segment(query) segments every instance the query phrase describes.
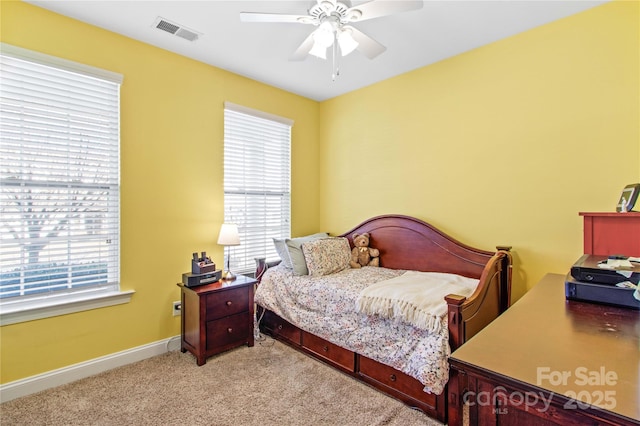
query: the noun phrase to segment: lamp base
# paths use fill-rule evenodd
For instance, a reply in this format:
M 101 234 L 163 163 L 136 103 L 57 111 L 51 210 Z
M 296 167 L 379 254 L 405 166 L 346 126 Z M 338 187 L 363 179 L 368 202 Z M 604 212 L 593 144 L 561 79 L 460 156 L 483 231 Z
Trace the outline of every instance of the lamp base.
M 224 271 L 221 279 L 227 281 L 231 281 L 236 279 L 236 276 L 230 271 Z

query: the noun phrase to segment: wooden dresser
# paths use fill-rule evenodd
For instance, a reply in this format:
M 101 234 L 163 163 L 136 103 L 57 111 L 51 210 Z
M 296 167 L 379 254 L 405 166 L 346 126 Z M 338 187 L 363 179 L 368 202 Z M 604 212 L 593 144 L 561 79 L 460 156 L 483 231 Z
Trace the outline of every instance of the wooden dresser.
M 449 425 L 462 424 L 463 412 L 468 410 L 469 425 L 583 425 L 587 424 L 640 425 L 640 311 L 597 304 L 564 300 L 564 275 L 548 274 L 544 278 L 509 309 L 451 355 L 450 360 L 452 378 L 449 384 Z

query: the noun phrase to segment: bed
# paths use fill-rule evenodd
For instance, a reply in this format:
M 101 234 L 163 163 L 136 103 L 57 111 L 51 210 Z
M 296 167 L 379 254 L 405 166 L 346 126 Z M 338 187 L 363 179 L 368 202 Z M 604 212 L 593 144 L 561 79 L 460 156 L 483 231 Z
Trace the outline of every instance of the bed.
M 448 355 L 506 310 L 510 304 L 512 259 L 507 246 L 498 246 L 495 252 L 477 249 L 461 243 L 420 219 L 399 215 L 385 215 L 372 218 L 333 239 L 351 249 L 354 234 L 370 233 L 370 246 L 379 250 L 379 267 L 347 268 L 334 272 L 320 270 L 315 265 L 309 275 L 297 275 L 286 265 L 257 259 L 256 277 L 260 280 L 256 293 L 257 314 L 261 331 L 342 371 L 392 396 L 442 422 L 447 422 L 447 399 L 456 397 L 457 389 L 449 385 Z M 431 283 L 432 276 L 452 281 L 451 287 L 440 285 L 438 303 L 439 320 L 419 323 L 403 317 L 365 311 L 362 302 L 366 292 L 377 286 L 405 279 L 414 276 L 414 283 Z M 307 262 L 313 262 L 311 242 L 301 246 L 307 251 Z M 446 292 L 449 288 L 465 291 L 464 295 Z

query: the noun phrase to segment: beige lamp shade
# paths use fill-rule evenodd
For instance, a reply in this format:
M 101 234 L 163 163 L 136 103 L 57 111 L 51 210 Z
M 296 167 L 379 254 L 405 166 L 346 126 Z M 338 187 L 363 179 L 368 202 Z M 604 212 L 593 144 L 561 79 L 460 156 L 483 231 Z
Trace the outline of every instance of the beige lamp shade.
M 240 240 L 239 236 L 238 227 L 236 224 L 231 224 L 223 223 L 221 227 L 217 243 L 222 246 L 226 246 L 227 248 L 226 270 L 223 272 L 222 277 L 225 280 L 233 280 L 237 277 L 230 270 L 230 250 L 229 246 L 235 246 L 240 245 Z
M 238 230 L 238 226 L 235 224 L 225 224 L 227 223 L 221 225 L 218 239 L 217 244 L 225 246 L 231 246 L 240 245 L 240 240 Z

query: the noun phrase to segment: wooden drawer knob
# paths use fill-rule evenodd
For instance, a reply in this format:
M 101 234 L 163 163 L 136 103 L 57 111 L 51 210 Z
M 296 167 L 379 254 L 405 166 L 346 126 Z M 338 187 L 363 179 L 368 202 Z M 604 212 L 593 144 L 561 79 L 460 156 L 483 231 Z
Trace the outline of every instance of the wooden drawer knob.
M 279 324 L 277 328 L 279 329 L 277 330 L 282 330 L 283 326 L 282 324 Z
M 396 378 L 395 374 L 391 374 L 390 376 L 390 380 L 393 382 L 395 382 L 397 378 Z
M 328 352 L 329 349 L 328 346 L 324 346 L 323 349 L 324 352 Z
M 232 302 L 231 301 L 227 301 L 226 304 L 227 306 L 231 306 L 232 304 Z
M 227 331 L 230 335 L 233 331 L 233 329 L 232 328 L 228 328 Z

